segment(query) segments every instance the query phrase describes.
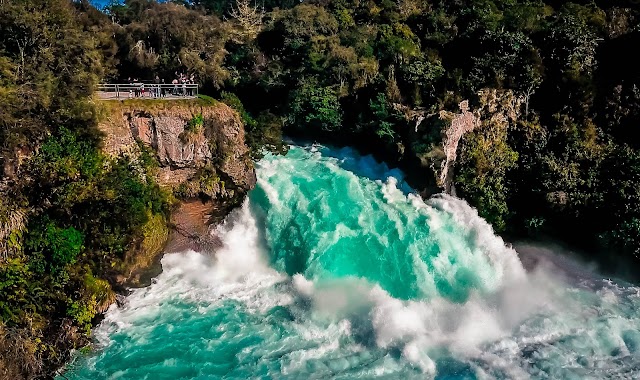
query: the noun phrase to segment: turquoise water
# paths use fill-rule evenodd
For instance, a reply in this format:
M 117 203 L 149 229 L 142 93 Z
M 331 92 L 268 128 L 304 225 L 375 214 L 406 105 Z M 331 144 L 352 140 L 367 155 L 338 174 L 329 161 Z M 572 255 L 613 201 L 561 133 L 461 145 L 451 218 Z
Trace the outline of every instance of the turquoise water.
M 401 173 L 349 149 L 333 150 L 321 146 L 293 147 L 286 156 L 267 156 L 257 165 L 258 183 L 246 203 L 214 231 L 225 245 L 215 253 L 193 251 L 167 254 L 162 260 L 163 272 L 149 288 L 135 290 L 122 308 L 112 306 L 102 324 L 95 330 L 96 348 L 91 354 L 78 356 L 64 375 L 69 379 L 432 379 L 565 379 L 638 378 L 640 374 L 640 289 L 591 278 L 568 278 L 544 265 L 526 273 L 515 251 L 506 245 L 465 201 L 441 195 L 425 202 L 411 192 Z

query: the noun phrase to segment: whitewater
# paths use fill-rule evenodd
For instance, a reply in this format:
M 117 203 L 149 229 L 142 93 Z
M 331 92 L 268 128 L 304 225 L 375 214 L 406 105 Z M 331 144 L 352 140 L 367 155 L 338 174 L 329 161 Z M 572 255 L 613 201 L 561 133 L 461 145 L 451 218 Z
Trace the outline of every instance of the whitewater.
M 461 200 L 443 194 L 424 201 L 406 184 L 402 172 L 349 149 L 333 149 L 318 145 L 292 147 L 286 156 L 268 155 L 257 164 L 258 183 L 244 204 L 213 231 L 224 244 L 218 251 L 167 253 L 162 260 L 163 271 L 149 287 L 133 291 L 123 306 L 113 305 L 94 332 L 96 343 L 92 352 L 79 354 L 63 375 L 68 379 L 474 379 L 640 379 L 640 288 L 591 275 L 568 275 L 542 264 L 526 272 L 516 251 L 504 243 L 474 209 Z

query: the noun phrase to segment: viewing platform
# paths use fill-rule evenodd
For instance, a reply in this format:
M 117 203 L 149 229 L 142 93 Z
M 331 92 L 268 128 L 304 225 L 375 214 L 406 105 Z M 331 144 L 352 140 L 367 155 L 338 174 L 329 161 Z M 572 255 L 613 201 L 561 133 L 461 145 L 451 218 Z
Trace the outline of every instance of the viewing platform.
M 97 99 L 104 100 L 145 99 L 150 100 L 158 99 L 167 100 L 174 100 L 193 99 L 198 97 L 199 84 L 167 84 L 132 83 L 128 84 L 98 84 Z

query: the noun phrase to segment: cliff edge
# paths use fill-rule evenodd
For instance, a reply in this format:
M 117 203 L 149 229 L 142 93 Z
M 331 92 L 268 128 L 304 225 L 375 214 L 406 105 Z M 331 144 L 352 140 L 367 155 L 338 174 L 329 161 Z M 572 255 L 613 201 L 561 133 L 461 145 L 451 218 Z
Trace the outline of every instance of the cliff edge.
M 134 100 L 107 104 L 104 116 L 98 127 L 104 133 L 103 151 L 112 156 L 127 156 L 134 162 L 154 160 L 153 176 L 160 186 L 176 196 L 176 205 L 169 223 L 151 219 L 144 235 L 127 256 L 123 273 L 117 281 L 129 286 L 139 286 L 148 284 L 151 277 L 160 272 L 159 260 L 161 251 L 174 252 L 188 249 L 201 250 L 213 250 L 219 244 L 216 237 L 209 233 L 208 225 L 221 221 L 231 209 L 241 204 L 245 196 L 256 184 L 256 177 L 249 149 L 246 144 L 244 126 L 237 112 L 223 103 L 199 101 L 138 101 Z

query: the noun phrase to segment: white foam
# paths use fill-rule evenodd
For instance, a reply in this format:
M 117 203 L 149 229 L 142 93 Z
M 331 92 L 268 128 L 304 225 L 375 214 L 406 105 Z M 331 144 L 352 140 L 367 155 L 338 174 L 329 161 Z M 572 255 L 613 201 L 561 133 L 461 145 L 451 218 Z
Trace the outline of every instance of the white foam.
M 248 275 L 258 273 L 278 277 L 278 273 L 269 266 L 265 258 L 267 248 L 261 244 L 260 234 L 255 217 L 251 213 L 249 203 L 245 202 L 241 208 L 237 210 L 215 231 L 222 239 L 223 247 L 216 251 L 214 269 L 217 280 L 236 282 Z
M 162 259 L 163 271 L 150 287 L 134 290 L 123 307 L 111 306 L 105 317 L 104 323 L 95 332 L 101 344 L 110 345 L 109 334 L 121 329 L 131 329 L 134 325 L 141 326 L 140 321 L 147 319 L 157 319 L 163 312 L 162 304 L 175 299 L 194 304 L 195 309 L 203 313 L 208 309 L 217 307 L 223 300 L 235 300 L 246 304 L 250 310 L 265 311 L 279 305 L 287 305 L 293 302 L 293 297 L 287 293 L 270 291 L 274 285 L 286 280 L 287 277 L 270 268 L 265 259 L 266 248 L 261 245 L 256 219 L 251 213 L 248 202 L 232 213 L 224 224 L 218 227 L 215 233 L 220 235 L 223 245 L 213 256 L 192 251 L 167 254 Z M 139 339 L 143 339 L 144 334 L 140 331 Z
M 461 229 L 474 250 L 460 256 L 461 245 L 451 241 L 451 247 L 442 246 L 443 251 L 455 256 L 462 266 L 473 267 L 475 262 L 489 259 L 492 271 L 485 274 L 486 288 L 495 291 L 498 296 L 488 299 L 480 294 L 473 294 L 465 303 L 459 304 L 439 298 L 421 301 L 402 301 L 395 299 L 379 287 L 355 278 L 317 284 L 299 274 L 292 278 L 293 287 L 299 295 L 312 300 L 314 313 L 320 318 L 349 319 L 363 313 L 371 321 L 376 343 L 380 347 L 400 346 L 404 355 L 427 373 L 432 373 L 436 367 L 428 353 L 432 348 L 445 347 L 464 355 L 478 354 L 485 343 L 501 339 L 509 334 L 510 330 L 530 314 L 532 310 L 540 306 L 540 299 L 536 297 L 527 302 L 520 292 L 527 288 L 525 272 L 515 252 L 496 236 L 488 223 L 478 216 L 477 212 L 463 201 L 447 196 L 440 196 L 425 203 L 421 198 L 413 194 L 405 195 L 398 188 L 398 180 L 392 176 L 385 181 L 376 181 L 387 205 L 387 214 L 394 222 L 397 230 L 402 236 L 407 223 L 394 215 L 401 211 L 395 208 L 407 203 L 427 216 L 429 226 L 435 234 L 448 232 L 440 231 L 446 222 L 444 216 L 449 215 Z M 445 254 L 437 257 L 432 262 L 439 275 L 452 276 L 456 273 L 451 270 L 451 258 Z M 434 294 L 433 275 L 424 277 L 425 283 L 421 285 L 426 294 Z M 270 201 L 282 205 L 278 199 L 286 199 L 294 194 L 270 192 Z M 423 268 L 424 274 L 429 270 L 419 256 L 421 252 L 413 252 L 414 264 Z M 332 158 L 327 165 L 331 171 L 341 171 L 336 160 Z M 359 224 L 370 225 L 364 219 L 369 217 L 363 213 L 359 217 Z M 444 244 L 448 242 L 448 235 L 438 240 Z M 336 231 L 331 241 L 343 235 Z M 320 159 L 320 153 L 314 150 L 315 159 Z M 374 175 L 375 169 L 369 168 L 369 175 Z M 517 306 L 513 308 L 507 307 L 512 303 Z M 380 241 L 385 241 L 383 236 L 378 236 Z M 503 290 L 508 283 L 509 291 Z
M 530 274 L 525 273 L 515 251 L 507 247 L 475 210 L 463 201 L 447 196 L 439 196 L 425 202 L 413 193 L 406 196 L 398 189 L 398 179 L 393 178 L 377 184 L 384 197 L 383 207 L 401 235 L 411 233 L 411 224 L 420 219 L 428 224 L 429 234 L 438 241 L 440 252 L 428 265 L 420 258 L 419 246 L 410 249 L 419 283 L 423 293 L 432 296 L 408 301 L 394 298 L 379 286 L 358 278 L 343 278 L 333 280 L 306 278 L 300 273 L 290 278 L 270 267 L 260 229 L 248 201 L 215 231 L 222 239 L 223 247 L 212 256 L 191 251 L 166 255 L 162 260 L 163 272 L 151 287 L 134 291 L 124 308 L 112 307 L 97 334 L 101 342 L 109 344 L 108 335 L 117 329 L 138 329 L 131 337 L 142 343 L 152 323 L 147 326 L 139 322 L 162 320 L 163 304 L 176 300 L 192 303 L 194 312 L 205 313 L 225 300 L 239 301 L 251 312 L 264 313 L 276 306 L 288 306 L 295 317 L 290 327 L 305 341 L 318 343 L 310 347 L 301 344 L 287 351 L 288 340 L 270 342 L 288 362 L 282 367 L 285 374 L 303 370 L 307 361 L 317 361 L 341 349 L 345 357 L 327 363 L 326 371 L 340 370 L 350 365 L 346 355 L 371 348 L 398 349 L 407 360 L 423 371 L 426 377 L 436 375 L 436 359 L 444 350 L 460 360 L 467 359 L 479 377 L 492 378 L 492 371 L 498 371 L 511 379 L 527 378 L 528 359 L 522 353 L 530 347 L 539 348 L 558 371 L 574 366 L 584 352 L 589 352 L 586 368 L 605 372 L 611 366 L 611 352 L 618 349 L 620 358 L 631 356 L 632 337 L 625 340 L 625 332 L 638 330 L 640 322 L 632 316 L 624 316 L 621 307 L 630 304 L 640 307 L 639 289 L 622 289 L 611 283 L 595 294 L 572 288 L 542 267 Z M 297 210 L 289 210 L 282 200 L 298 197 L 293 186 L 287 189 L 277 189 L 269 184 L 268 176 L 281 174 L 287 166 L 266 161 L 261 167 L 260 183 L 276 213 L 291 213 L 304 210 L 310 201 L 306 199 L 298 199 Z M 471 268 L 482 283 L 457 303 L 440 297 L 435 280 L 445 280 L 454 285 L 458 268 Z M 344 224 L 337 224 L 336 231 L 324 240 L 323 245 L 357 233 Z M 391 375 L 392 358 L 378 360 L 384 365 L 373 368 L 371 374 Z M 361 226 L 372 226 L 372 216 L 363 212 L 357 219 Z M 418 217 L 400 214 L 409 205 L 419 212 Z M 459 234 L 454 240 L 449 230 L 453 224 Z M 331 170 L 339 170 L 337 159 L 331 159 Z M 389 240 L 382 234 L 375 237 L 387 245 Z M 570 337 L 567 343 L 557 344 L 562 337 Z M 316 149 L 314 159 L 322 156 Z M 372 168 L 371 175 L 380 175 Z

